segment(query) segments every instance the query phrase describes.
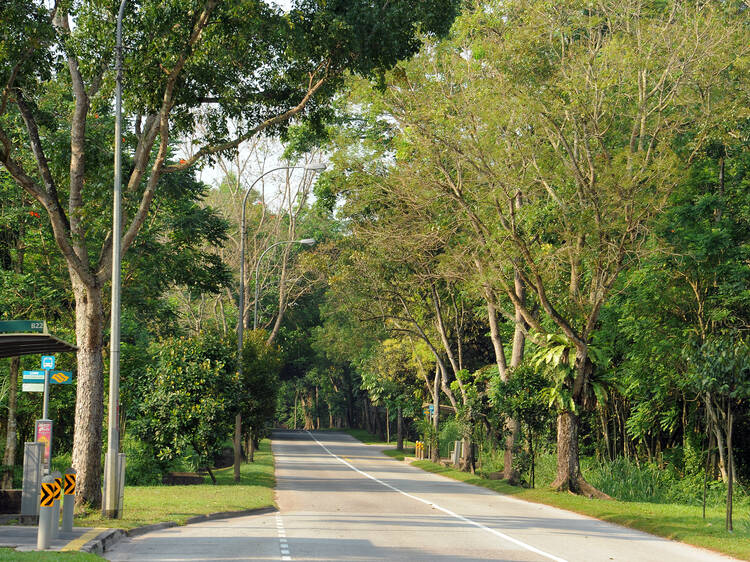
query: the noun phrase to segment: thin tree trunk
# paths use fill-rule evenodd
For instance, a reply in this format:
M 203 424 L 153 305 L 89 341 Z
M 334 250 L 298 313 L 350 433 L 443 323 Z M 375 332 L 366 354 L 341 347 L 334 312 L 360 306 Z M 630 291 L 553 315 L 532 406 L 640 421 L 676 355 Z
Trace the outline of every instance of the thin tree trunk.
M 513 457 L 515 453 L 520 435 L 520 424 L 517 419 L 509 417 L 505 420 L 506 433 L 503 478 L 513 485 L 520 483 L 520 475 L 513 467 Z M 523 358 L 525 346 L 525 323 L 519 306 L 515 306 L 515 321 L 513 342 L 510 365 L 511 371 L 521 365 Z M 516 295 L 520 303 L 525 303 L 525 287 L 517 269 L 514 275 L 514 287 Z
M 253 463 L 254 461 L 254 454 L 256 450 L 256 443 L 252 431 L 250 431 L 247 445 L 248 451 L 248 462 Z
M 716 441 L 719 459 L 719 470 L 720 470 L 723 482 L 727 483 L 728 481 L 727 463 L 725 455 L 725 445 L 724 436 L 722 432 L 721 425 L 716 410 L 719 406 L 714 406 L 713 399 L 710 393 L 705 393 L 704 401 L 710 420 L 709 426 L 712 428 Z
M 3 469 L 2 480 L 0 483 L 0 489 L 9 489 L 13 488 L 13 474 L 17 444 L 17 409 L 18 387 L 18 378 L 20 366 L 20 357 L 13 357 L 10 361 L 10 374 L 9 387 L 8 410 L 6 444 L 3 459 Z
M 485 290 L 488 317 L 490 329 L 490 336 L 493 347 L 496 363 L 500 377 L 503 382 L 507 382 L 507 367 L 502 340 L 500 336 L 497 318 L 497 312 L 496 308 L 490 299 L 489 291 Z
M 297 428 L 297 412 L 298 406 L 299 390 L 296 390 L 295 393 L 294 409 L 293 428 L 295 431 Z
M 279 294 L 278 305 L 279 307 L 278 312 L 271 331 L 266 343 L 269 345 L 274 342 L 279 332 L 285 313 L 287 306 L 286 282 L 287 274 L 288 258 L 291 247 L 289 244 L 284 247 L 281 271 L 278 288 Z
M 603 408 L 599 408 L 598 412 L 602 429 L 602 435 L 604 443 L 606 450 L 606 460 L 613 460 L 611 452 L 611 448 L 609 431 L 605 413 Z
M 733 416 L 731 404 L 731 399 L 727 396 L 726 434 L 727 432 L 727 471 L 728 475 L 727 488 L 726 513 L 726 531 L 733 531 L 733 493 L 734 471 L 734 465 L 732 448 Z
M 399 405 L 397 409 L 397 450 L 402 451 L 404 447 L 403 440 L 403 417 L 401 405 Z
M 235 417 L 235 429 L 233 445 L 234 447 L 234 459 L 233 478 L 234 482 L 240 482 L 241 453 L 241 443 L 242 417 L 239 412 Z
M 76 306 L 76 333 L 78 349 L 77 358 L 77 391 L 72 458 L 72 466 L 77 471 L 76 494 L 76 505 L 87 504 L 95 508 L 101 507 L 101 472 L 103 409 L 103 381 L 102 338 L 104 318 L 101 286 L 88 287 L 71 271 L 71 278 Z
M 431 460 L 438 463 L 440 459 L 439 452 L 439 387 L 442 370 L 438 365 L 436 368 L 434 383 L 434 391 L 433 414 L 432 423 L 433 421 L 433 438 L 431 441 Z
M 315 388 L 315 405 L 314 403 L 315 410 L 315 414 L 316 424 L 315 429 L 318 430 L 320 429 L 320 421 L 319 406 L 318 397 L 319 399 L 318 393 L 319 391 L 317 385 Z
M 389 409 L 390 408 L 386 407 L 386 442 L 390 444 L 390 426 Z

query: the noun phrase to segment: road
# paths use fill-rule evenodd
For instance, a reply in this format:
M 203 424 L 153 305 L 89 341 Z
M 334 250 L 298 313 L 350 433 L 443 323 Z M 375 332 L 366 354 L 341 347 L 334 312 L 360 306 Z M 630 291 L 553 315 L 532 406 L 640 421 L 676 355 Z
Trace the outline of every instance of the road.
M 278 513 L 221 520 L 158 531 L 123 541 L 104 556 L 113 561 L 241 560 L 350 561 L 379 560 L 438 561 L 502 560 L 520 562 L 559 561 L 727 562 L 729 558 L 547 506 L 528 503 L 428 473 L 382 455 L 377 447 L 364 445 L 342 433 L 281 431 L 274 433 L 273 446 L 276 463 Z

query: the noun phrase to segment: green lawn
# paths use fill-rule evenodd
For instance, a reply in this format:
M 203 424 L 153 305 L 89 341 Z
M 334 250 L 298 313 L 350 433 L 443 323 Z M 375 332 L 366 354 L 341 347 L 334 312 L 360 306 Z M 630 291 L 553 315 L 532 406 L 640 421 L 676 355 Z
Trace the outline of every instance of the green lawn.
M 404 450 L 400 451 L 393 449 L 389 449 L 382 451 L 385 455 L 398 460 L 403 461 L 407 456 L 414 457 L 415 455 L 415 451 L 414 447 L 408 448 L 405 447 Z
M 8 561 L 17 562 L 43 560 L 61 560 L 64 562 L 90 562 L 103 560 L 98 556 L 93 554 L 80 552 L 61 552 L 57 551 L 35 552 L 19 552 L 15 550 L 7 548 L 0 548 L 0 561 Z
M 273 499 L 275 482 L 273 461 L 269 440 L 263 440 L 259 449 L 255 454 L 255 462 L 242 465 L 240 483 L 233 482 L 233 467 L 214 471 L 218 483 L 214 486 L 208 476 L 203 485 L 180 486 L 129 486 L 125 488 L 123 518 L 114 520 L 102 518 L 100 512 L 92 512 L 75 519 L 75 526 L 112 527 L 128 529 L 150 524 L 172 521 L 182 525 L 191 517 L 218 512 L 246 510 L 274 506 Z
M 424 470 L 442 475 L 471 484 L 484 487 L 528 501 L 550 505 L 686 543 L 724 553 L 745 560 L 750 560 L 750 509 L 737 505 L 734 510 L 734 533 L 724 531 L 724 507 L 708 507 L 706 521 L 702 517 L 702 508 L 698 506 L 597 500 L 575 495 L 555 492 L 544 488 L 529 489 L 510 486 L 504 481 L 488 480 L 474 475 L 438 465 L 429 461 L 416 461 L 414 465 Z M 389 450 L 385 453 L 393 456 Z

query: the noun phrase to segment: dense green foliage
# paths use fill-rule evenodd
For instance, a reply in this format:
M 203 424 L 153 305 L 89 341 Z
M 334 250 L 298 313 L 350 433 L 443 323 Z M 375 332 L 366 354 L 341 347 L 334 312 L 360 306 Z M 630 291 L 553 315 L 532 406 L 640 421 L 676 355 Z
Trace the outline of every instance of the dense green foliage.
M 142 395 L 138 397 L 139 409 L 133 421 L 135 435 L 152 446 L 159 461 L 166 464 L 193 452 L 197 454 L 200 468 L 210 468 L 213 458 L 219 454 L 222 445 L 230 433 L 240 385 L 237 378 L 234 351 L 231 345 L 214 336 L 170 338 L 154 345 L 151 358 L 144 374 L 149 383 L 142 387 Z
M 465 2 L 455 22 L 456 2 L 298 2 L 285 15 L 262 2 L 222 3 L 215 14 L 222 25 L 205 28 L 205 40 L 187 62 L 169 111 L 174 133 L 187 134 L 202 128 L 189 158 L 164 161 L 148 216 L 126 254 L 123 327 L 123 395 L 128 449 L 139 458 L 137 477 L 151 482 L 185 455 L 198 455 L 202 467 L 230 440 L 236 415 L 241 413 L 246 450 L 262 435 L 270 420 L 292 428 L 360 427 L 383 439 L 397 435 L 426 439 L 436 460 L 463 441 L 459 468 L 520 483 L 627 501 L 726 504 L 729 529 L 732 501 L 746 503 L 750 452 L 750 113 L 747 7 L 737 2 L 604 4 L 497 1 Z M 54 234 L 28 193 L 3 174 L 0 204 L 0 301 L 12 315 L 37 313 L 71 331 L 74 297 L 65 284 L 66 263 L 53 255 Z M 155 114 L 197 10 L 176 4 L 168 26 L 161 6 L 146 4 L 127 8 L 128 67 L 126 104 L 135 122 Z M 31 53 L 21 68 L 50 87 L 33 86 L 35 109 L 49 117 L 43 140 L 67 146 L 71 140 L 63 114 L 71 108 L 59 67 L 48 77 L 42 67 L 49 53 Z M 315 179 L 315 200 L 310 195 L 311 173 L 298 180 L 288 169 L 275 202 L 271 183 L 256 183 L 271 166 L 259 144 L 235 154 L 230 132 L 242 139 L 260 127 L 284 140 L 282 165 L 303 167 L 327 158 L 330 166 Z M 88 253 L 107 244 L 106 175 L 97 164 L 87 174 Z M 105 162 L 111 125 L 107 91 L 88 114 L 91 162 Z M 112 45 L 91 22 L 100 9 L 89 5 L 75 34 L 67 48 L 108 58 Z M 222 181 L 211 191 L 183 171 L 203 156 L 222 165 Z M 53 36 L 42 20 L 16 8 L 7 19 L 49 43 Z M 239 237 L 247 236 L 245 311 L 236 308 Z M 237 381 L 233 331 L 244 320 L 243 381 Z M 147 188 L 139 178 L 125 204 L 132 216 Z M 292 243 L 258 259 L 269 245 L 310 237 L 318 241 L 312 249 Z M 247 232 L 239 232 L 240 203 L 250 184 Z M 16 113 L 0 114 L 0 126 L 23 132 Z M 136 166 L 140 136 L 129 131 L 130 165 Z M 32 418 L 28 398 L 18 408 L 25 428 Z M 57 178 L 67 169 L 63 156 L 51 163 Z M 13 52 L 0 56 L 0 70 L 7 73 Z M 261 330 L 249 330 L 257 303 Z

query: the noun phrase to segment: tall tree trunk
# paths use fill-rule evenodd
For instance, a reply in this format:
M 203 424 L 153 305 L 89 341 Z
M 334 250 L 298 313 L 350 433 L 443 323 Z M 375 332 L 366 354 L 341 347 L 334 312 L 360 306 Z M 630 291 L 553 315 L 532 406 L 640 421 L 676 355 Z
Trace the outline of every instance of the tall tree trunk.
M 734 472 L 734 462 L 732 449 L 733 415 L 731 404 L 731 398 L 727 397 L 726 420 L 727 448 L 727 471 L 728 475 L 727 486 L 726 513 L 726 531 L 733 531 L 733 494 Z
M 3 459 L 3 470 L 1 474 L 0 489 L 11 489 L 13 485 L 13 474 L 18 440 L 17 435 L 17 416 L 18 382 L 20 366 L 20 357 L 11 357 L 10 362 L 10 372 L 7 425 L 6 444 Z M 21 220 L 18 225 L 18 236 L 16 242 L 16 257 L 14 261 L 13 268 L 16 273 L 22 274 L 24 270 L 24 261 L 26 248 L 24 239 L 25 231 L 24 224 Z
M 315 405 L 314 403 L 315 411 L 315 416 L 316 422 L 315 429 L 318 430 L 320 429 L 320 424 L 319 401 L 319 390 L 317 385 L 315 388 Z
M 558 413 L 557 420 L 557 477 L 551 485 L 556 490 L 579 492 L 578 485 L 580 474 L 578 447 L 578 416 L 570 411 Z
M 373 416 L 375 420 L 376 425 L 376 429 L 375 434 L 380 441 L 385 441 L 385 430 L 383 420 L 380 414 L 379 408 L 373 404 Z
M 557 476 L 551 487 L 558 491 L 567 491 L 601 499 L 611 499 L 610 497 L 592 486 L 584 479 L 580 471 L 578 443 L 579 419 L 577 415 L 569 411 L 565 411 L 558 414 L 557 421 Z
M 254 454 L 256 450 L 256 442 L 254 437 L 252 428 L 250 428 L 248 432 L 248 436 L 246 445 L 248 460 L 249 464 L 254 462 Z
M 397 409 L 397 450 L 402 451 L 403 449 L 403 418 L 402 409 L 400 404 Z
M 71 271 L 71 278 L 76 307 L 76 335 L 78 348 L 77 357 L 77 390 L 72 461 L 72 466 L 77 470 L 76 495 L 76 505 L 87 504 L 95 508 L 101 507 L 101 471 L 103 408 L 103 362 L 102 355 L 104 314 L 102 304 L 102 291 L 100 286 L 87 286 Z
M 386 407 L 386 419 L 385 417 L 386 425 L 386 442 L 390 444 L 390 426 L 389 409 L 390 408 Z
M 242 421 L 242 417 L 239 412 L 235 417 L 235 428 L 233 445 L 234 449 L 233 482 L 240 482 L 240 468 L 242 459 L 241 454 Z
M 505 423 L 506 433 L 503 478 L 514 484 L 520 483 L 520 475 L 513 467 L 513 457 L 516 451 L 520 435 L 520 424 L 517 419 L 509 417 Z M 515 323 L 510 365 L 511 371 L 520 366 L 523 360 L 525 345 L 525 322 L 519 306 L 515 306 Z M 520 303 L 525 303 L 525 288 L 519 273 L 516 269 L 514 276 L 514 287 L 516 295 Z
M 313 397 L 308 389 L 303 395 L 301 401 L 303 409 L 304 423 L 304 430 L 314 430 Z
M 3 467 L 2 479 L 0 482 L 0 489 L 11 489 L 13 486 L 13 473 L 17 444 L 17 409 L 18 387 L 18 378 L 20 366 L 20 357 L 13 357 L 10 361 L 10 374 L 9 387 L 8 410 L 6 444 L 3 459 Z
M 299 391 L 298 388 L 295 392 L 294 411 L 293 425 L 293 429 L 296 430 L 297 428 L 297 415 L 298 403 L 299 395 Z
M 719 468 L 723 482 L 728 483 L 727 461 L 725 455 L 725 444 L 724 435 L 721 427 L 721 423 L 718 417 L 717 411 L 720 407 L 714 403 L 713 396 L 707 392 L 704 395 L 704 401 L 709 418 L 709 424 L 715 436 L 719 460 Z
M 439 462 L 440 458 L 439 453 L 439 416 L 440 418 L 439 409 L 439 387 L 442 369 L 436 365 L 436 369 L 434 383 L 434 391 L 433 414 L 432 423 L 433 421 L 433 437 L 431 441 L 431 460 L 434 462 Z

